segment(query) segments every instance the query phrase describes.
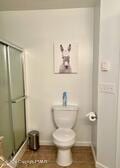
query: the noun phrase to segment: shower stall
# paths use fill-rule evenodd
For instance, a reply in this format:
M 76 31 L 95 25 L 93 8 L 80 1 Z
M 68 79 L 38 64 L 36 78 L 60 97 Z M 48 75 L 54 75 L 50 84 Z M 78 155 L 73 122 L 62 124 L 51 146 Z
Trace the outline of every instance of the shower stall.
M 23 55 L 23 50 L 20 48 L 5 42 L 1 41 L 0 42 L 0 136 L 4 137 L 4 147 L 3 145 L 4 151 L 4 155 L 6 159 L 10 159 L 13 155 L 14 156 L 25 140 L 26 138 L 26 127 L 25 106 L 25 98 L 26 100 L 24 85 L 23 65 L 22 61 Z

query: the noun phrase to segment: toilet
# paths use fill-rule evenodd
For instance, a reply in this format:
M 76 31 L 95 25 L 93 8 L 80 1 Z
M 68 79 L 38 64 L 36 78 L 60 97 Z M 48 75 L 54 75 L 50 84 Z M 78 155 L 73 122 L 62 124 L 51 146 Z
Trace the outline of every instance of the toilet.
M 76 121 L 77 115 L 77 113 L 79 109 L 77 105 L 71 105 L 65 106 L 55 105 L 57 106 L 53 106 L 53 118 L 57 129 L 53 132 L 53 142 L 57 147 L 58 148 L 57 159 L 56 161 L 58 165 L 63 166 L 68 166 L 72 164 L 72 157 L 71 148 L 75 143 L 75 139 L 76 135 L 73 129 L 72 129 L 74 126 Z

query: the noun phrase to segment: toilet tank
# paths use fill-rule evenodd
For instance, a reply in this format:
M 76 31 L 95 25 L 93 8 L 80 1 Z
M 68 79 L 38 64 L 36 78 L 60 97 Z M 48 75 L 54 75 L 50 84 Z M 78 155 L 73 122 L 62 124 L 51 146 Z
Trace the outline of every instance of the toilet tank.
M 60 128 L 73 128 L 76 122 L 77 114 L 79 110 L 79 109 L 77 105 L 70 105 L 64 106 L 60 105 L 56 105 L 52 107 L 53 111 L 53 115 L 54 121 L 57 127 Z

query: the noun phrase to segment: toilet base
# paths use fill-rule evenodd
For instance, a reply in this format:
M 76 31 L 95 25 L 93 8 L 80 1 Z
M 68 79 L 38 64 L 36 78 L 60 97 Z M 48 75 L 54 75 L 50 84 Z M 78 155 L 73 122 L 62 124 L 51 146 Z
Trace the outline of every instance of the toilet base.
M 58 161 L 56 161 L 58 165 L 63 166 L 68 166 L 72 164 L 72 156 L 71 149 L 58 149 L 57 160 Z

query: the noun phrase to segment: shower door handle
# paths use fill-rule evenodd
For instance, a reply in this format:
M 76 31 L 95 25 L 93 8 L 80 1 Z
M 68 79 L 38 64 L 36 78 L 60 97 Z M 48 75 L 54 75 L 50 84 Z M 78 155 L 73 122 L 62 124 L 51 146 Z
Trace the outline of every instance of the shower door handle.
M 26 96 L 25 96 L 15 99 L 12 100 L 12 103 L 19 103 L 19 102 L 24 100 L 28 97 Z

